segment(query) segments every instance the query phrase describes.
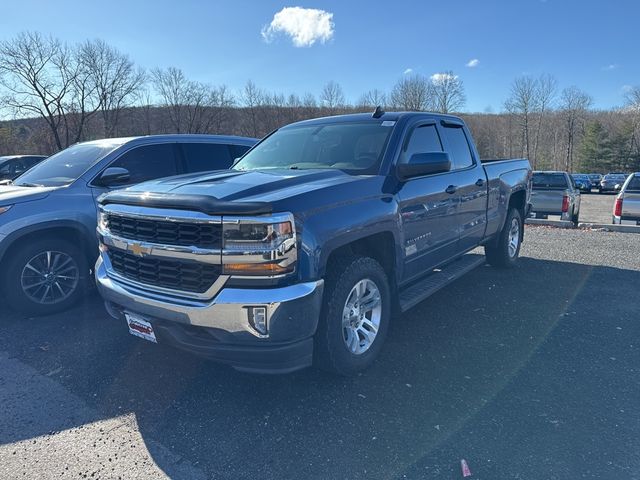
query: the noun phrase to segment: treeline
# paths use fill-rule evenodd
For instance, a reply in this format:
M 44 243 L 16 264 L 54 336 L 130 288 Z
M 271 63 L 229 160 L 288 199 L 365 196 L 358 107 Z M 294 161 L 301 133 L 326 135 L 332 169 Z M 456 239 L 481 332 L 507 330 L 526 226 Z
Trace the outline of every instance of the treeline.
M 30 31 L 0 42 L 0 110 L 6 120 L 0 123 L 0 154 L 23 153 L 53 153 L 79 141 L 107 137 L 175 133 L 217 133 L 260 137 L 284 124 L 318 116 L 371 111 L 379 104 L 388 110 L 459 112 L 465 110 L 466 96 L 463 81 L 451 71 L 425 76 L 415 74 L 405 75 L 388 90 L 374 89 L 362 94 L 356 102 L 348 102 L 340 84 L 330 80 L 318 93 L 290 94 L 266 91 L 250 80 L 238 91 L 223 85 L 213 85 L 189 79 L 181 70 L 173 67 L 142 71 L 128 56 L 101 40 L 88 40 L 75 46 Z M 538 77 L 522 76 L 513 81 L 500 113 L 460 114 L 469 124 L 483 158 L 528 157 L 536 169 L 605 172 L 615 170 L 640 172 L 640 86 L 628 90 L 625 107 L 604 111 L 593 111 L 591 97 L 574 85 L 560 89 L 552 75 Z

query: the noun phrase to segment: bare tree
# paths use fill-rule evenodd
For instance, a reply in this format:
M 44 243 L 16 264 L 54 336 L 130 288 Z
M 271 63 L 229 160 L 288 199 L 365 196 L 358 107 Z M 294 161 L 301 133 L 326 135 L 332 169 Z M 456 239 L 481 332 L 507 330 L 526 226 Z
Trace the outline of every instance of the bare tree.
M 219 129 L 223 119 L 227 117 L 234 100 L 226 86 L 216 87 L 200 82 L 189 80 L 179 68 L 171 67 L 165 70 L 155 69 L 151 72 L 154 85 L 161 100 L 161 106 L 167 108 L 171 125 L 175 133 L 208 133 L 215 129 Z
M 561 111 L 565 125 L 566 141 L 565 170 L 569 171 L 573 171 L 575 144 L 579 126 L 584 120 L 587 110 L 592 104 L 592 97 L 575 86 L 571 86 L 564 89 L 561 94 Z
M 331 114 L 335 113 L 339 108 L 344 106 L 345 102 L 345 98 L 341 85 L 332 80 L 327 82 L 323 88 L 320 97 L 321 105 L 329 110 L 330 115 Z
M 510 95 L 505 104 L 506 110 L 516 118 L 520 127 L 521 137 L 522 155 L 531 158 L 531 144 L 530 139 L 531 117 L 538 107 L 537 102 L 537 81 L 529 76 L 524 76 L 516 78 L 512 83 L 510 90 Z
M 358 106 L 363 109 L 370 109 L 374 108 L 378 106 L 385 107 L 387 103 L 387 97 L 384 91 L 377 89 L 373 89 L 364 93 L 360 98 L 358 102 Z
M 463 108 L 466 102 L 466 97 L 462 80 L 451 71 L 445 71 L 447 72 L 435 74 L 431 77 L 432 87 L 435 103 L 435 111 L 442 113 L 449 113 L 457 111 Z
M 248 80 L 244 88 L 242 95 L 242 100 L 243 104 L 248 110 L 250 117 L 250 127 L 248 134 L 257 138 L 260 132 L 258 122 L 258 109 L 263 105 L 265 94 L 250 80 Z
M 135 68 L 133 61 L 125 54 L 112 47 L 102 40 L 85 41 L 79 48 L 79 55 L 95 86 L 97 95 L 99 99 L 105 137 L 111 137 L 115 135 L 120 115 L 123 109 L 131 106 L 136 98 L 136 94 L 145 82 L 145 75 L 143 71 Z
M 151 71 L 151 75 L 154 87 L 161 101 L 160 105 L 167 109 L 170 124 L 176 133 L 182 133 L 185 112 L 189 86 L 189 81 L 181 70 L 174 67 L 170 67 L 164 70 L 157 68 Z
M 425 77 L 418 75 L 402 77 L 392 89 L 390 100 L 391 105 L 395 108 L 407 111 L 423 111 L 432 109 L 434 105 L 434 96 L 433 85 Z
M 66 148 L 64 129 L 67 101 L 74 87 L 75 73 L 72 65 L 72 54 L 66 46 L 53 37 L 46 37 L 34 32 L 24 32 L 13 39 L 0 42 L 0 83 L 4 88 L 3 102 L 19 117 L 33 115 L 43 118 L 49 129 L 57 149 Z
M 555 98 L 557 89 L 557 81 L 552 75 L 541 75 L 537 81 L 536 95 L 537 119 L 535 130 L 535 136 L 532 163 L 534 170 L 537 166 L 538 162 L 538 153 L 540 142 L 540 137 L 542 130 L 544 120 L 548 112 L 551 108 Z

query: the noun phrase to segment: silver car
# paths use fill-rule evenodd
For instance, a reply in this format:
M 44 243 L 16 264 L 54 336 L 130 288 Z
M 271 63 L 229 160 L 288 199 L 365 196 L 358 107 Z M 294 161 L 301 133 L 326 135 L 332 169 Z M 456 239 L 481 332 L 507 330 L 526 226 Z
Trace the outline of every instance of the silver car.
M 631 221 L 636 223 L 636 225 L 640 225 L 640 171 L 628 176 L 621 188 L 619 193 L 616 198 L 614 205 L 612 224 L 620 224 L 624 221 Z
M 573 178 L 567 172 L 557 171 L 535 171 L 533 174 L 533 182 L 531 198 L 532 206 L 531 210 L 535 215 L 536 218 L 545 218 L 550 215 L 559 215 L 561 219 L 570 221 L 577 225 L 579 221 L 580 206 L 581 200 L 580 192 Z
M 153 136 L 99 140 L 76 144 L 52 156 L 35 166 L 6 186 L 0 186 L 0 292 L 6 302 L 16 309 L 35 314 L 51 313 L 65 309 L 77 301 L 91 281 L 90 269 L 98 256 L 96 233 L 97 219 L 96 201 L 98 196 L 113 189 L 126 187 L 143 181 L 182 174 L 230 168 L 234 158 L 239 157 L 256 143 L 256 139 L 237 137 L 206 135 L 159 135 Z
M 598 188 L 599 189 L 599 193 L 614 192 L 616 191 L 616 185 L 620 185 L 624 182 L 627 177 L 625 174 L 619 173 L 609 173 L 604 176 L 601 181 Z

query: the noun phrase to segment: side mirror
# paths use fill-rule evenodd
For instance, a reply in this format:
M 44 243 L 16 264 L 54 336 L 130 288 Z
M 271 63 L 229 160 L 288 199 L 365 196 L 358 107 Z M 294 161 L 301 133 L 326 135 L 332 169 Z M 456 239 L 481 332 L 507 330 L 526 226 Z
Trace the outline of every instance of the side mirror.
M 444 152 L 429 152 L 427 153 L 418 153 L 412 155 L 407 163 L 401 163 L 397 165 L 397 172 L 399 177 L 403 180 L 426 175 L 447 172 L 451 170 L 451 161 L 448 153 Z
M 124 168 L 118 167 L 107 167 L 102 173 L 98 179 L 97 182 L 98 185 L 106 187 L 112 186 L 123 185 L 127 183 L 130 179 L 130 174 L 128 170 Z

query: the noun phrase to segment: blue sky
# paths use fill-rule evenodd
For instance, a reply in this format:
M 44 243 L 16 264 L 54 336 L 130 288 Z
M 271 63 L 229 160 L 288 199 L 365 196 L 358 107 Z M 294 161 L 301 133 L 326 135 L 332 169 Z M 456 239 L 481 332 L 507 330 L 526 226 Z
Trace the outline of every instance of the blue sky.
M 561 88 L 575 84 L 593 96 L 596 109 L 622 105 L 625 86 L 640 84 L 639 38 L 636 34 L 640 3 L 633 0 L 587 1 L 569 0 L 460 0 L 454 3 L 446 0 L 397 1 L 273 1 L 269 0 L 201 1 L 71 0 L 22 0 L 3 3 L 0 19 L 0 39 L 10 38 L 21 30 L 33 30 L 51 34 L 70 42 L 99 37 L 126 52 L 143 68 L 177 66 L 191 78 L 240 89 L 250 78 L 260 87 L 273 91 L 317 94 L 328 79 L 339 82 L 349 100 L 354 101 L 364 92 L 373 88 L 389 90 L 408 68 L 426 76 L 452 69 L 464 82 L 467 95 L 467 111 L 501 110 L 511 81 L 521 74 L 538 75 L 548 73 L 556 77 Z M 295 6 L 318 9 L 332 14 L 333 29 L 324 43 L 319 40 L 309 47 L 296 47 L 289 36 L 276 28 L 266 42 L 261 32 L 283 8 Z M 478 59 L 477 67 L 465 66 L 472 59 Z

